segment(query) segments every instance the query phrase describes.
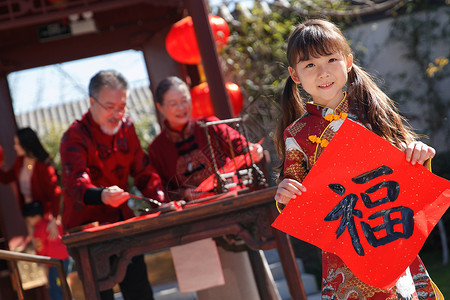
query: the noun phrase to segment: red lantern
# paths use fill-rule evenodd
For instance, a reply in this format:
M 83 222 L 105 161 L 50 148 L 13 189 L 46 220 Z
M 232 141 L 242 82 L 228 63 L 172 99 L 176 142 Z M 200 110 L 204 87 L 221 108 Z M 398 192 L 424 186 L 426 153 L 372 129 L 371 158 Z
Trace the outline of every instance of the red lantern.
M 188 16 L 175 23 L 170 30 L 166 38 L 166 48 L 170 56 L 175 60 L 181 63 L 188 64 L 198 64 L 201 62 L 201 58 L 193 25 L 192 17 Z M 210 24 L 216 44 L 219 50 L 226 45 L 230 33 L 229 30 L 228 25 L 225 20 L 217 16 L 209 15 L 209 20 Z
M 229 82 L 228 81 L 225 85 L 225 86 L 228 92 L 233 110 L 234 116 L 239 115 L 242 110 L 244 100 L 243 95 L 240 88 L 237 84 Z
M 190 92 L 192 100 L 192 117 L 207 117 L 215 115 L 209 90 L 208 82 L 204 82 L 192 88 Z M 230 99 L 234 116 L 239 115 L 243 107 L 243 95 L 238 85 L 237 85 L 228 81 L 225 85 Z
M 4 158 L 2 146 L 0 144 L 0 167 L 3 162 L 3 158 Z
M 188 64 L 196 64 L 200 63 L 201 59 L 199 51 L 197 46 L 197 42 L 195 34 L 193 27 L 192 18 L 188 16 L 175 23 L 170 30 L 166 38 L 166 48 L 170 56 L 175 60 L 181 63 Z
M 214 37 L 217 46 L 219 51 L 227 44 L 230 33 L 228 25 L 224 19 L 220 17 L 212 15 L 209 15 L 209 20 L 210 24 Z

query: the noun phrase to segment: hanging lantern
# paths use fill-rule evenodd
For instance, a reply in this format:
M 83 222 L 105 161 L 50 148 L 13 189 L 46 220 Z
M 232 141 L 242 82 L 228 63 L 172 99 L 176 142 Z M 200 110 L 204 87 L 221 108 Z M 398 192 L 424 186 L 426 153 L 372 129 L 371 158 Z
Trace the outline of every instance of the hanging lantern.
M 201 62 L 201 58 L 193 25 L 192 17 L 188 16 L 175 23 L 170 30 L 165 40 L 166 46 L 166 50 L 173 59 L 181 63 L 188 64 L 198 64 Z M 227 41 L 230 34 L 228 25 L 224 19 L 217 16 L 209 15 L 209 20 L 215 41 L 219 51 L 227 44 Z
M 190 90 L 192 101 L 192 117 L 207 117 L 215 115 L 209 90 L 208 82 L 204 82 L 194 87 Z M 225 85 L 227 91 L 230 99 L 234 116 L 239 115 L 242 110 L 243 106 L 243 95 L 238 85 L 237 85 L 228 81 Z
M 190 91 L 191 95 L 192 111 L 192 117 L 202 117 L 202 116 L 206 117 L 214 115 L 214 112 L 209 92 L 209 88 L 207 82 L 204 82 L 194 87 Z
M 234 116 L 235 116 L 239 115 L 242 110 L 244 101 L 244 98 L 240 88 L 237 84 L 229 82 L 228 81 L 225 85 L 225 86 L 228 92 L 231 103 L 233 110 Z
M 212 31 L 216 45 L 218 49 L 218 51 L 221 51 L 226 44 L 227 44 L 230 33 L 228 25 L 224 19 L 220 17 L 212 15 L 209 15 L 209 20 Z
M 192 18 L 188 16 L 175 23 L 170 30 L 166 38 L 166 48 L 170 56 L 175 60 L 181 63 L 188 64 L 196 64 L 200 63 L 201 59 L 199 51 L 196 45 L 197 43 L 193 27 Z
M 0 167 L 3 161 L 4 156 L 3 151 L 3 149 L 1 145 L 0 146 Z

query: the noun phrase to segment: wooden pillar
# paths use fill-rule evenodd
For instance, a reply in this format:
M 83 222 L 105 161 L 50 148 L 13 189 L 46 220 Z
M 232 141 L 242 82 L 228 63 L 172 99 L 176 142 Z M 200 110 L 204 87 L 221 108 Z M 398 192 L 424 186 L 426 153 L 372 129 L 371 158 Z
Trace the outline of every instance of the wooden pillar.
M 163 29 L 142 45 L 142 49 L 150 83 L 150 88 L 154 96 L 155 95 L 156 87 L 160 81 L 169 76 L 175 76 L 183 78 L 183 75 L 179 64 L 170 57 L 165 48 L 165 38 L 170 28 Z M 157 113 L 159 124 L 162 125 L 161 117 L 156 107 L 156 102 L 154 102 L 155 106 L 155 110 Z
M 220 66 L 215 42 L 209 22 L 206 4 L 204 0 L 187 0 L 187 5 L 188 11 L 192 18 L 195 32 L 197 37 L 198 45 L 202 60 L 203 65 L 209 88 L 215 115 L 220 119 L 225 119 L 233 117 L 232 109 L 226 88 L 223 75 Z
M 150 87 L 153 93 L 154 93 L 159 82 L 163 79 L 169 76 L 176 76 L 183 78 L 181 70 L 180 65 L 170 57 L 165 48 L 165 38 L 170 28 L 167 28 L 160 31 L 152 37 L 142 45 L 142 49 L 150 82 Z
M 20 240 L 27 235 L 27 230 L 20 212 L 19 206 L 11 185 L 0 184 L 0 249 L 10 250 L 10 241 Z M 6 74 L 2 73 L 0 77 L 0 143 L 4 152 L 4 159 L 3 166 L 9 168 L 11 167 L 16 157 L 16 154 L 13 147 L 13 140 L 16 130 L 16 123 L 11 100 Z M 9 271 L 8 265 L 2 262 L 0 265 L 0 271 L 2 275 L 0 278 L 0 299 L 12 299 L 17 297 L 13 289 L 11 280 L 8 275 Z
M 11 168 L 16 158 L 16 154 L 13 147 L 13 141 L 17 128 L 7 81 L 6 74 L 0 74 L 0 129 L 0 143 L 2 146 L 4 153 L 4 158 L 3 167 Z M 8 243 L 13 239 L 18 237 L 27 235 L 27 230 L 23 219 L 20 212 L 19 206 L 11 185 L 5 185 L 0 183 L 0 217 L 2 233 Z

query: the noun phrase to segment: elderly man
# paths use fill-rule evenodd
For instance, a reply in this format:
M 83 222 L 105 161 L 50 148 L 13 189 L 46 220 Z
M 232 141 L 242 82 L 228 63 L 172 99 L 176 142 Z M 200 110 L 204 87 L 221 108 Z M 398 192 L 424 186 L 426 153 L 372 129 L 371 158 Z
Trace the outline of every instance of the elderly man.
M 101 224 L 120 221 L 135 216 L 127 204 L 129 198 L 128 189 L 128 176 L 134 177 L 136 187 L 146 196 L 165 203 L 160 178 L 149 164 L 148 158 L 141 148 L 134 126 L 129 118 L 124 116 L 126 108 L 128 92 L 128 84 L 125 78 L 119 73 L 112 70 L 98 72 L 92 77 L 89 85 L 90 107 L 88 112 L 83 115 L 82 119 L 74 122 L 64 134 L 61 141 L 60 150 L 63 171 L 62 178 L 64 188 L 63 192 L 64 200 L 63 225 L 68 229 L 97 221 Z M 153 293 L 147 277 L 146 266 L 142 255 L 134 257 L 127 270 L 124 280 L 119 284 L 124 298 L 134 300 L 153 299 Z M 101 299 L 114 299 L 112 289 L 100 292 Z

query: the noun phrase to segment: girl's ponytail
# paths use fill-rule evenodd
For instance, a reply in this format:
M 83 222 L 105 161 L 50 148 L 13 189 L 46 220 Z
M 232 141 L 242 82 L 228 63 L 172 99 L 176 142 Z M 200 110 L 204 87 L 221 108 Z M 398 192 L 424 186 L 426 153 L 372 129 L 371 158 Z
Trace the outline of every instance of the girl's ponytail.
M 305 110 L 303 102 L 301 98 L 298 90 L 297 85 L 289 75 L 286 81 L 284 89 L 281 97 L 280 106 L 280 116 L 278 120 L 276 129 L 274 135 L 274 141 L 276 150 L 281 161 L 284 162 L 285 154 L 285 144 L 283 134 L 285 129 L 292 123 L 304 114 Z

